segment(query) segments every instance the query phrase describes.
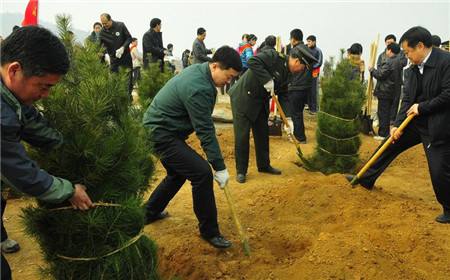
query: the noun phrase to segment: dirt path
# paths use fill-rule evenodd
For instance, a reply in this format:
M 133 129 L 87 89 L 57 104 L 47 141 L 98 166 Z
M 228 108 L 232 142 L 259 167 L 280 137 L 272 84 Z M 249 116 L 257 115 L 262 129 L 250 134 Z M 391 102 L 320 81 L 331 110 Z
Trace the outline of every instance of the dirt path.
M 159 267 L 164 280 L 177 276 L 181 279 L 392 279 L 450 279 L 450 225 L 440 225 L 433 220 L 442 210 L 434 197 L 422 146 L 412 149 L 397 159 L 378 181 L 375 189 L 371 192 L 359 187 L 351 189 L 341 174 L 326 176 L 320 173 L 308 172 L 294 164 L 297 159 L 294 146 L 284 138 L 271 138 L 271 161 L 274 166 L 283 170 L 282 176 L 259 174 L 256 169 L 253 148 L 247 183 L 239 184 L 235 182 L 233 134 L 231 126 L 221 126 L 218 130 L 220 144 L 232 177 L 230 188 L 235 201 L 239 216 L 249 235 L 252 252 L 251 258 L 244 256 L 224 195 L 220 189 L 216 187 L 216 197 L 219 214 L 219 223 L 223 234 L 235 243 L 230 250 L 218 251 L 199 238 L 196 219 L 193 213 L 190 184 L 186 184 L 169 205 L 170 218 L 148 226 L 144 229 L 159 245 Z M 37 269 L 43 264 L 38 248 L 33 240 L 24 235 L 19 217 L 20 208 L 28 204 L 30 200 L 9 200 L 4 222 L 11 236 L 22 245 L 22 251 L 7 256 L 12 266 L 15 279 L 38 279 Z M 305 154 L 311 153 L 315 144 L 314 128 L 315 122 L 308 116 L 307 127 L 308 145 L 303 145 Z M 378 143 L 371 138 L 363 136 L 361 158 L 366 159 Z M 155 184 L 164 176 L 159 164 Z M 199 143 L 194 138 L 191 143 L 199 150 Z

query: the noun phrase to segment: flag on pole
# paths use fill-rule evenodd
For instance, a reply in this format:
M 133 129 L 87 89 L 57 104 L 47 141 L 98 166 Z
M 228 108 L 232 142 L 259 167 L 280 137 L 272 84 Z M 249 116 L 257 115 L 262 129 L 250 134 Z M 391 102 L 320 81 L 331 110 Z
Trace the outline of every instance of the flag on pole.
M 26 8 L 24 18 L 22 22 L 22 26 L 33 25 L 37 25 L 38 23 L 38 0 L 29 0 L 29 2 Z

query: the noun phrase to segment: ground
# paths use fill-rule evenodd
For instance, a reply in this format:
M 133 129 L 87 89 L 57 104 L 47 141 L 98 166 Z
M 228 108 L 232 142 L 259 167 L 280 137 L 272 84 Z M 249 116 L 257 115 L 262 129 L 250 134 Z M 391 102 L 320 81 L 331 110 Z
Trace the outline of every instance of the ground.
M 170 217 L 145 227 L 145 232 L 156 241 L 159 247 L 159 270 L 163 279 L 323 279 L 450 279 L 450 225 L 437 224 L 434 219 L 442 210 L 435 198 L 430 180 L 425 156 L 422 147 L 418 146 L 401 155 L 385 172 L 378 181 L 373 192 L 360 187 L 351 188 L 341 173 L 327 176 L 317 172 L 309 172 L 295 165 L 297 158 L 294 145 L 285 138 L 274 137 L 270 139 L 272 165 L 284 171 L 280 176 L 261 174 L 256 171 L 253 145 L 247 183 L 241 185 L 235 181 L 233 132 L 231 125 L 220 125 L 217 132 L 227 166 L 231 174 L 229 186 L 240 220 L 248 234 L 251 250 L 251 257 L 245 256 L 223 192 L 216 185 L 215 192 L 219 216 L 219 224 L 223 235 L 232 240 L 233 246 L 228 250 L 216 250 L 199 237 L 196 219 L 193 212 L 190 184 L 186 184 L 168 206 Z M 44 264 L 35 241 L 24 235 L 20 217 L 20 209 L 33 201 L 29 199 L 14 199 L 8 201 L 5 223 L 11 237 L 17 240 L 23 248 L 17 253 L 7 255 L 15 279 L 38 279 L 38 268 Z M 307 114 L 307 130 L 308 144 L 302 146 L 305 155 L 312 153 L 315 145 L 315 118 Z M 366 161 L 378 143 L 370 137 L 362 135 L 361 159 Z M 152 188 L 164 177 L 164 171 L 159 163 Z M 193 136 L 189 141 L 200 152 L 200 145 Z

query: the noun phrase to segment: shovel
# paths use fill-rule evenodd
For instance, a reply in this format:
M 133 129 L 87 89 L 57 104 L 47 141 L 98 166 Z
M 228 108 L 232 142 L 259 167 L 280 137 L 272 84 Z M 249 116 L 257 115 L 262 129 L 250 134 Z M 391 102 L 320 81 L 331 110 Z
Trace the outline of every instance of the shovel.
M 227 185 L 226 184 L 223 188 L 224 194 L 225 192 L 226 199 L 232 215 L 233 220 L 237 228 L 243 248 L 244 252 L 246 256 L 250 256 L 250 248 L 249 244 L 248 239 L 237 216 L 233 201 L 229 190 Z
M 271 95 L 276 104 L 276 108 L 277 107 L 281 117 L 284 124 L 287 128 L 287 131 L 286 131 L 288 138 L 292 140 L 297 150 L 297 152 L 299 156 L 302 160 L 305 160 L 303 156 L 303 154 L 301 150 L 300 144 L 292 133 L 290 125 L 280 104 L 277 97 L 274 92 L 274 89 L 271 90 Z
M 369 160 L 361 169 L 349 184 L 353 185 L 357 184 L 359 178 L 361 178 L 365 173 L 381 155 L 392 143 L 394 140 L 393 136 L 391 135 L 382 145 L 376 152 Z M 402 132 L 404 129 L 414 117 L 415 116 L 414 114 L 410 114 L 401 124 L 397 130 L 398 132 Z

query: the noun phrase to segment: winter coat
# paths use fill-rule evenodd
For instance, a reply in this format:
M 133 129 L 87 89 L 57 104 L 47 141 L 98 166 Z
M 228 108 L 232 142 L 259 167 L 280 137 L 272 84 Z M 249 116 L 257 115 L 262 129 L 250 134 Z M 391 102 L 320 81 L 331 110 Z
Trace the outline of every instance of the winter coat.
M 288 90 L 289 92 L 294 91 L 306 91 L 311 89 L 312 85 L 312 74 L 311 69 L 305 68 L 305 71 L 304 71 L 297 73 L 293 73 L 289 74 L 288 86 Z M 289 45 L 287 51 L 288 55 L 289 54 L 292 47 L 293 46 Z M 298 43 L 303 45 L 303 42 Z M 311 52 L 309 48 L 307 49 Z
M 375 87 L 374 94 L 377 97 L 381 99 L 394 99 L 394 97 L 399 95 L 401 90 L 402 80 L 401 78 L 403 66 L 399 56 L 396 55 L 390 58 L 388 56 L 384 59 L 380 67 L 371 71 L 372 76 L 377 79 L 377 83 Z
M 395 122 L 395 126 L 399 126 L 406 117 L 406 112 L 413 104 L 418 103 L 419 116 L 427 118 L 428 130 L 430 137 L 430 141 L 432 145 L 438 145 L 450 142 L 450 53 L 436 48 L 433 48 L 429 58 L 424 65 L 422 85 L 422 93 L 426 100 L 417 103 L 417 74 L 413 72 L 413 66 L 406 71 L 411 71 L 407 80 L 405 80 L 405 90 L 400 109 Z
M 62 144 L 63 140 L 62 135 L 56 130 L 52 128 L 44 118 L 33 106 L 29 106 L 22 104 L 8 88 L 2 82 L 1 87 L 1 173 L 2 189 L 4 184 L 29 195 L 35 197 L 40 200 L 52 203 L 59 203 L 73 196 L 74 188 L 72 183 L 67 180 L 50 175 L 46 171 L 41 169 L 27 154 L 26 150 L 22 141 L 26 142 L 32 146 L 44 149 L 48 149 L 56 147 Z
M 200 39 L 196 38 L 193 43 L 192 51 L 191 54 L 193 58 L 192 64 L 202 63 L 204 62 L 211 61 L 211 58 L 206 55 L 213 53 L 212 52 L 211 50 L 206 48 L 204 42 L 199 40 Z
M 241 44 L 239 48 L 239 52 L 241 60 L 242 66 L 245 69 L 249 68 L 248 67 L 248 61 L 252 56 L 253 58 L 254 54 L 252 46 L 250 43 L 245 43 L 247 44 Z
M 162 143 L 166 142 L 172 138 L 176 138 L 184 140 L 195 131 L 209 162 L 215 170 L 221 170 L 225 169 L 225 165 L 217 139 L 213 120 L 211 116 L 215 105 L 217 94 L 217 90 L 212 78 L 208 62 L 190 66 L 171 79 L 166 84 L 157 94 L 144 115 L 143 124 L 149 129 L 153 143 Z
M 143 36 L 142 44 L 143 48 L 143 58 L 144 66 L 147 67 L 148 63 L 151 62 L 153 63 L 158 61 L 163 61 L 164 57 L 164 49 L 162 37 L 162 32 L 157 32 L 150 28 Z
M 132 61 L 129 49 L 130 44 L 132 39 L 131 35 L 128 30 L 124 23 L 116 21 L 112 21 L 112 25 L 110 29 L 106 29 L 103 27 L 100 33 L 100 42 L 105 48 L 110 58 L 111 62 L 111 69 L 114 71 L 118 70 L 118 66 L 122 66 L 132 68 Z M 116 50 L 122 47 L 124 48 L 124 52 L 120 58 L 116 58 Z
M 231 97 L 231 103 L 233 111 L 239 114 L 243 114 L 253 122 L 256 120 L 261 110 L 269 110 L 268 102 L 270 98 L 270 93 L 264 88 L 264 84 L 273 79 L 277 82 L 286 80 L 287 78 L 288 69 L 286 63 L 286 59 L 273 49 L 266 49 L 249 59 L 248 64 L 248 69 L 230 89 L 229 93 Z

